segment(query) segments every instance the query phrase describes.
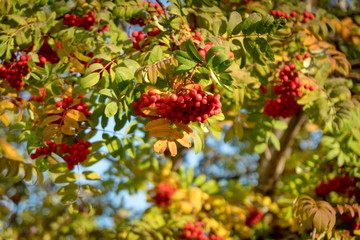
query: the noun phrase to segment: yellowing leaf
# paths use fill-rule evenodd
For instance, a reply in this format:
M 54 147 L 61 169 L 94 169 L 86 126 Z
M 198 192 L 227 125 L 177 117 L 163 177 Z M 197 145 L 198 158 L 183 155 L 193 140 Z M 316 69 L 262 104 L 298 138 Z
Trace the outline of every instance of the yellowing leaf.
M 44 141 L 51 139 L 59 130 L 59 125 L 57 124 L 52 124 L 48 126 L 43 130 L 43 134 L 42 136 Z
M 76 130 L 71 126 L 65 124 L 61 126 L 61 129 L 62 133 L 66 134 L 67 135 L 74 135 L 76 134 Z
M 71 71 L 76 72 L 83 74 L 85 71 L 85 66 L 75 58 L 70 58 Z
M 19 155 L 17 151 L 12 145 L 5 141 L 1 138 L 0 139 L 0 148 L 9 159 L 16 160 L 23 160 L 20 155 Z
M 172 129 L 171 133 L 169 137 L 170 138 L 176 140 L 176 139 L 180 139 L 184 137 L 184 134 L 182 132 Z
M 66 114 L 67 116 L 67 117 L 71 118 L 76 121 L 86 121 L 87 119 L 88 118 L 84 115 L 85 114 L 77 110 L 71 109 L 69 110 L 68 110 Z
M 162 154 L 166 149 L 168 140 L 164 139 L 166 140 L 157 140 L 159 141 L 155 142 L 154 147 L 153 147 L 155 152 L 158 154 Z
M 194 134 L 193 130 L 186 124 L 181 123 L 177 122 L 175 124 L 177 127 L 178 128 L 184 131 L 190 135 L 192 137 Z
M 16 106 L 14 104 L 8 101 L 4 101 L 6 100 L 2 101 L 1 100 L 0 107 L 0 108 L 5 109 L 12 109 Z
M 63 112 L 64 110 L 63 108 L 57 107 L 54 105 L 50 105 L 46 106 L 46 107 L 44 111 L 45 114 L 58 114 Z
M 185 135 L 181 138 L 176 139 L 177 143 L 178 142 L 183 146 L 189 148 L 193 145 L 192 144 L 188 136 Z
M 0 121 L 3 122 L 5 126 L 9 126 L 11 122 L 10 117 L 9 119 L 8 113 L 7 115 L 4 111 L 0 116 Z
M 159 116 L 156 111 L 157 111 L 158 108 L 156 107 L 144 107 L 146 108 L 142 108 L 139 110 L 145 114 L 145 115 L 150 116 Z
M 83 177 L 87 180 L 101 180 L 101 176 L 98 173 L 89 171 L 84 171 L 82 174 Z
M 169 128 L 170 124 L 170 121 L 164 118 L 158 118 L 160 119 L 153 120 L 147 123 L 145 127 L 145 130 L 148 131 L 152 131 L 152 129 L 158 128 L 160 126 L 163 128 Z
M 66 117 L 64 120 L 64 124 L 72 127 L 78 129 L 79 127 L 79 123 L 72 118 L 70 118 Z
M 173 157 L 177 155 L 177 147 L 175 142 L 173 141 L 168 141 L 168 146 L 170 153 L 171 156 Z
M 169 138 L 171 134 L 172 130 L 169 128 L 167 129 L 161 129 L 157 131 L 151 131 L 149 132 L 150 136 L 160 138 L 164 137 Z
M 60 115 L 51 115 L 47 117 L 42 121 L 42 125 L 44 125 L 44 126 L 49 124 L 50 123 L 54 122 L 62 118 L 61 117 Z

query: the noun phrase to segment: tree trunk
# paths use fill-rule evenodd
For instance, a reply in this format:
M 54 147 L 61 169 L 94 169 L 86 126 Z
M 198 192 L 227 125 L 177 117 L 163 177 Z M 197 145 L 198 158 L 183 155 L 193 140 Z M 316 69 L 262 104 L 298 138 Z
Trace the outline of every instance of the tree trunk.
M 280 140 L 281 147 L 280 151 L 277 151 L 272 147 L 266 150 L 263 156 L 263 160 L 260 165 L 258 190 L 266 195 L 272 195 L 274 187 L 282 174 L 285 166 L 286 160 L 290 157 L 292 150 L 292 146 L 295 137 L 299 131 L 306 119 L 306 117 L 301 111 L 294 115 L 288 123 L 288 128 L 284 131 L 276 133 Z

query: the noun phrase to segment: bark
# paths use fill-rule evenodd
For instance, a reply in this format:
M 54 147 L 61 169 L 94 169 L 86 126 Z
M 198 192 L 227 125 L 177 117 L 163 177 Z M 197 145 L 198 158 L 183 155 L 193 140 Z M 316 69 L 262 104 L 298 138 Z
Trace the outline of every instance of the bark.
M 292 152 L 292 146 L 295 138 L 297 134 L 306 120 L 306 116 L 301 112 L 299 112 L 291 118 L 291 119 L 288 123 L 288 128 L 284 131 L 276 133 L 280 140 L 281 147 L 280 151 L 276 151 L 273 147 L 267 149 L 263 156 L 263 159 L 260 165 L 258 190 L 266 195 L 272 195 L 275 186 L 280 177 L 283 173 L 286 161 L 290 156 Z

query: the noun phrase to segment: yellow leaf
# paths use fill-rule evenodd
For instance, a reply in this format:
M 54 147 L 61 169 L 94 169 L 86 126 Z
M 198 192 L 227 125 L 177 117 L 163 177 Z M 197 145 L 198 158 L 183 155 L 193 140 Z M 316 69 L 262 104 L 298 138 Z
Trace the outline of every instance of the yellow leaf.
M 149 132 L 150 136 L 160 138 L 164 137 L 169 138 L 169 135 L 170 137 L 172 131 L 171 130 L 170 128 L 166 129 L 162 129 L 157 131 L 151 131 Z
M 175 142 L 173 141 L 168 141 L 168 146 L 171 156 L 173 157 L 177 155 L 177 147 Z
M 79 127 L 79 126 L 78 122 L 71 118 L 66 117 L 64 120 L 64 124 L 72 127 L 78 129 Z
M 72 92 L 73 94 L 73 87 L 71 86 L 67 88 L 64 94 L 64 96 L 65 96 L 69 97 L 73 95 Z M 76 100 L 75 98 L 74 101 Z
M 3 112 L 0 116 L 0 121 L 4 123 L 5 126 L 9 126 L 11 122 L 11 121 L 8 115 L 4 112 L 4 114 Z
M 61 126 L 61 129 L 62 133 L 66 134 L 67 135 L 75 135 L 76 133 L 75 129 L 71 126 L 64 124 L 66 125 Z
M 170 138 L 174 139 L 174 140 L 183 138 L 184 136 L 184 134 L 182 132 L 172 129 L 171 133 L 169 137 Z
M 142 108 L 139 110 L 145 114 L 145 115 L 150 116 L 159 116 L 156 111 L 157 111 L 158 108 L 156 107 L 144 107 L 146 108 Z
M 18 154 L 17 150 L 10 144 L 5 141 L 1 138 L 0 139 L 0 148 L 9 159 L 15 160 L 19 160 L 23 161 L 22 157 Z
M 84 74 L 85 70 L 85 66 L 75 58 L 70 58 L 71 71 L 76 72 L 83 74 Z
M 81 112 L 77 110 L 71 109 L 69 110 L 68 110 L 66 114 L 67 116 L 68 117 L 74 119 L 76 121 L 86 121 L 87 119 L 87 117 Z
M 162 154 L 166 149 L 168 140 L 166 139 L 164 140 L 157 140 L 159 141 L 155 142 L 154 147 L 153 147 L 155 152 L 158 154 Z
M 57 144 L 63 143 L 62 142 L 63 134 L 59 131 L 58 131 L 55 136 L 54 138 L 54 142 Z
M 52 124 L 48 126 L 43 130 L 43 136 L 42 136 L 44 141 L 51 139 L 59 130 L 59 125 L 57 124 Z
M 184 131 L 190 135 L 192 137 L 194 134 L 193 130 L 186 124 L 181 123 L 177 122 L 175 124 L 177 127 L 178 128 Z
M 158 118 L 160 119 L 153 120 L 147 123 L 145 127 L 145 130 L 148 131 L 153 131 L 151 130 L 157 128 L 161 126 L 161 128 L 169 128 L 170 124 L 170 121 L 164 118 Z
M 6 100 L 2 101 L 1 100 L 0 107 L 3 109 L 11 109 L 15 108 L 15 105 L 12 103 L 8 101 L 4 101 Z
M 51 115 L 47 117 L 42 121 L 42 123 L 44 126 L 49 124 L 50 123 L 54 122 L 62 118 L 61 117 L 60 115 Z
M 182 146 L 189 148 L 193 145 L 192 144 L 188 136 L 185 135 L 181 138 L 175 140 L 180 143 Z
M 64 110 L 63 108 L 57 107 L 54 105 L 49 105 L 45 108 L 44 113 L 47 114 L 58 114 L 63 112 Z
M 81 61 L 89 62 L 91 59 L 90 57 L 86 56 L 81 53 L 77 52 L 76 53 L 75 51 L 74 56 L 80 60 Z

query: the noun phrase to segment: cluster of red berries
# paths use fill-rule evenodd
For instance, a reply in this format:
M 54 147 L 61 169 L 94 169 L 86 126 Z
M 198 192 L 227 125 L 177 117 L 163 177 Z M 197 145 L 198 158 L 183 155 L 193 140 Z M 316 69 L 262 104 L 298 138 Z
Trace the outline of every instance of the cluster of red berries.
M 145 31 L 134 31 L 132 32 L 132 36 L 131 38 L 133 42 L 133 48 L 139 50 L 140 50 L 146 46 L 149 45 L 148 37 L 151 36 L 155 36 L 159 34 L 160 32 L 159 28 L 155 27 L 150 31 L 147 34 L 143 32 Z
M 96 22 L 96 16 L 94 12 L 93 11 L 89 11 L 87 14 L 82 17 L 80 17 L 74 14 L 65 14 L 63 24 L 72 27 L 70 26 L 74 26 L 86 29 L 87 30 L 91 30 L 94 25 L 96 25 L 95 20 Z
M 304 12 L 303 14 L 303 18 L 302 22 L 305 23 L 306 23 L 310 20 L 309 19 L 311 20 L 315 18 L 314 14 L 313 14 L 309 12 Z
M 224 240 L 224 238 L 222 237 L 217 236 L 214 234 L 209 234 L 209 236 L 206 235 L 204 231 L 204 226 L 206 225 L 202 222 L 197 222 L 193 223 L 191 222 L 187 222 L 182 232 L 182 236 L 181 234 L 180 239 L 195 240 Z
M 43 67 L 46 62 L 49 62 L 53 64 L 59 62 L 59 58 L 56 52 L 56 51 L 53 50 L 49 44 L 47 39 L 45 38 L 43 45 L 41 47 L 38 52 L 39 59 L 39 63 L 37 63 L 37 65 Z
M 139 7 L 144 7 L 148 14 L 153 15 L 153 14 L 157 14 L 159 19 L 161 14 L 164 14 L 164 12 L 159 3 L 154 3 L 147 1 L 143 1 L 141 6 L 140 4 Z M 141 16 L 137 18 L 131 18 L 129 22 L 132 26 L 133 25 L 145 26 L 146 24 L 143 18 Z
M 92 112 L 88 111 L 88 106 L 87 104 L 82 102 L 83 100 L 83 95 L 79 94 L 75 99 L 71 96 L 66 97 L 66 96 L 61 100 L 58 101 L 54 104 L 58 107 L 60 107 L 68 110 L 73 109 L 83 113 L 86 117 L 88 117 L 92 114 L 90 113 Z
M 171 196 L 178 190 L 171 185 L 172 184 L 166 183 L 159 183 L 156 189 L 156 193 L 153 199 L 158 206 L 162 207 L 167 206 L 171 204 Z
M 92 146 L 90 142 L 85 142 L 81 139 L 75 143 L 71 145 L 67 143 L 63 143 L 57 144 L 49 140 L 46 143 L 47 147 L 43 147 L 37 148 L 35 152 L 30 155 L 31 159 L 35 159 L 43 155 L 49 156 L 52 153 L 56 153 L 64 159 L 64 160 L 68 165 L 68 169 L 71 170 L 75 167 L 74 166 L 86 160 L 87 157 L 90 152 L 88 148 Z
M 354 230 L 352 231 L 359 230 L 360 228 L 360 222 L 356 219 L 359 219 L 360 220 L 358 213 L 356 213 L 355 216 L 351 216 L 351 214 L 340 215 L 340 217 L 339 218 L 347 225 L 349 229 Z
M 181 122 L 185 124 L 192 122 L 206 122 L 207 118 L 222 113 L 221 109 L 220 94 L 208 95 L 203 91 L 199 85 L 195 85 L 193 89 L 188 90 L 184 89 L 177 93 L 164 98 L 153 90 L 151 90 L 147 93 L 143 93 L 141 98 L 137 102 L 133 102 L 133 106 L 136 110 L 136 115 L 147 117 L 154 119 L 162 117 L 175 122 Z M 152 107 L 157 108 L 156 112 L 160 117 L 149 116 L 143 113 L 141 109 L 146 107 Z
M 305 58 L 310 58 L 311 56 L 312 55 L 308 52 L 305 52 L 304 55 L 300 54 L 299 53 L 296 57 L 296 59 L 300 61 L 304 59 L 304 58 L 307 59 Z
M 295 20 L 295 21 L 299 20 L 297 18 L 299 15 L 296 11 L 291 11 L 290 15 L 289 15 L 286 13 L 279 10 L 271 10 L 270 13 L 272 15 L 275 17 L 283 17 L 288 20 L 288 18 L 289 20 L 291 15 L 292 19 L 296 18 Z M 315 18 L 314 14 L 305 11 L 303 14 L 303 17 L 301 21 L 302 23 L 306 23 L 310 20 L 308 19 L 313 19 Z M 301 15 L 300 18 L 301 20 Z
M 315 192 L 318 197 L 325 197 L 332 191 L 340 194 L 345 195 L 351 198 L 354 197 L 359 200 L 360 200 L 360 188 L 355 186 L 358 181 L 359 183 L 359 178 L 353 178 L 348 175 L 344 175 L 346 176 L 336 176 L 332 179 L 330 179 L 327 183 L 323 182 L 318 185 L 315 189 Z
M 43 102 L 45 97 L 47 93 L 46 94 L 46 89 L 44 88 L 40 88 L 38 89 L 40 96 L 36 96 L 32 95 L 30 96 L 29 101 Z
M 4 79 L 8 82 L 11 87 L 17 90 L 20 90 L 25 84 L 22 80 L 22 78 L 26 76 L 28 74 L 29 70 L 28 65 L 28 61 L 31 59 L 25 55 L 21 55 L 17 61 L 16 62 L 16 57 L 13 57 L 13 60 L 9 62 L 4 62 L 3 66 L 1 67 L 0 68 L 0 79 Z
M 197 47 L 197 49 L 200 55 L 204 58 L 205 58 L 207 52 L 213 47 L 213 43 L 211 42 L 209 42 L 205 44 L 204 48 Z M 201 42 L 205 41 L 204 40 L 201 36 L 201 33 L 196 31 L 194 36 L 192 36 L 192 39 Z M 235 53 L 231 52 L 230 51 L 229 58 L 233 58 Z M 197 45 L 197 43 L 194 44 Z
M 303 94 L 300 87 L 304 87 L 305 89 L 314 90 L 313 86 L 307 84 L 303 85 L 298 76 L 298 73 L 295 71 L 297 67 L 293 64 L 289 64 L 284 66 L 280 73 L 280 79 L 273 86 L 274 93 L 279 97 L 276 99 L 268 99 L 264 107 L 264 113 L 269 116 L 275 118 L 280 117 L 287 118 L 292 116 L 301 109 L 301 105 L 296 102 L 296 97 L 301 97 Z
M 271 10 L 270 13 L 272 15 L 275 17 L 283 17 L 287 19 L 291 18 L 290 17 L 289 15 L 284 12 L 283 12 L 279 10 Z M 294 13 L 296 13 L 295 11 Z M 293 16 L 292 14 L 291 16 Z
M 249 210 L 249 212 L 246 218 L 246 225 L 248 226 L 252 226 L 256 224 L 263 218 L 263 214 L 257 209 L 256 208 L 254 209 Z

